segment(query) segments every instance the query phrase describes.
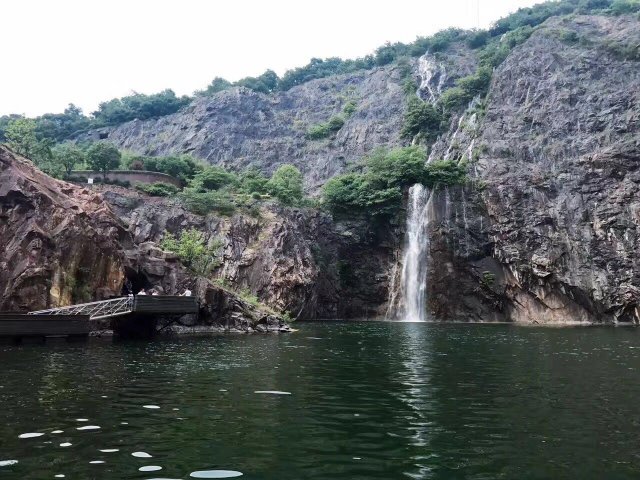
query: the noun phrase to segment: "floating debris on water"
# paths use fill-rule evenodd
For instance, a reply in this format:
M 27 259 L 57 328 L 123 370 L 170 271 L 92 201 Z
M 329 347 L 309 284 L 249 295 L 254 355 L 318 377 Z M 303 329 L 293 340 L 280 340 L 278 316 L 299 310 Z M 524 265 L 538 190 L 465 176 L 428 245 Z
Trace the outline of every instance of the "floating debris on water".
M 99 451 L 103 453 L 112 453 L 117 452 L 120 450 L 116 448 L 112 448 L 114 449 L 100 449 Z
M 0 467 L 2 467 L 14 465 L 18 463 L 18 460 L 0 460 Z
M 162 467 L 160 466 L 144 466 L 139 468 L 139 471 L 144 472 L 149 472 L 158 471 L 162 469 Z
M 61 447 L 67 447 L 72 446 L 72 443 L 68 442 L 64 442 L 59 445 Z
M 150 409 L 160 409 L 160 406 L 156 405 L 144 405 L 143 408 Z
M 87 430 L 96 430 L 101 428 L 100 426 L 92 425 L 86 425 L 88 426 L 79 427 L 76 429 L 80 431 Z
M 29 432 L 31 433 L 26 433 L 19 435 L 19 438 L 23 439 L 39 437 L 44 435 L 44 433 L 36 432 Z
M 191 473 L 190 476 L 193 478 L 209 478 L 207 479 L 216 478 L 232 478 L 239 477 L 243 475 L 241 472 L 228 470 L 207 470 L 205 471 L 196 471 Z
M 272 390 L 268 390 L 266 391 L 254 391 L 254 393 L 259 394 L 264 394 L 283 395 L 291 395 L 291 392 L 279 391 L 274 391 L 276 390 L 270 391 Z
M 145 452 L 140 451 L 136 451 L 131 454 L 133 457 L 142 458 L 152 458 L 152 455 L 149 454 Z
M 54 430 L 50 433 L 55 434 L 59 434 L 63 433 L 63 430 Z

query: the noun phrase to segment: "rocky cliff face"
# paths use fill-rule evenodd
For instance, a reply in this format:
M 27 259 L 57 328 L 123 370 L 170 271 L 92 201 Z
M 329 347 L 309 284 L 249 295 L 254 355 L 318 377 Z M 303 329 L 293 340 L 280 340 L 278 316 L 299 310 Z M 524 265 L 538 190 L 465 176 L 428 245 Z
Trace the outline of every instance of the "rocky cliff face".
M 82 139 L 108 136 L 107 140 L 122 148 L 143 154 L 158 155 L 173 153 L 190 153 L 210 163 L 238 169 L 254 166 L 269 174 L 283 163 L 294 163 L 304 174 L 309 189 L 313 191 L 331 177 L 342 172 L 346 164 L 353 162 L 376 147 L 400 144 L 399 134 L 404 106 L 401 69 L 386 67 L 316 80 L 273 95 L 266 95 L 244 88 L 235 88 L 218 93 L 214 97 L 197 99 L 183 111 L 154 120 L 129 122 L 119 126 L 90 133 Z M 325 139 L 311 141 L 305 137 L 308 127 L 327 121 L 341 112 L 348 101 L 355 102 L 357 108 L 337 133 Z
M 494 306 L 499 318 L 521 322 L 610 321 L 639 321 L 640 266 L 638 253 L 640 228 L 640 171 L 640 71 L 637 61 L 626 60 L 620 49 L 640 44 L 640 24 L 636 18 L 575 17 L 549 20 L 522 45 L 516 48 L 494 74 L 483 118 L 470 109 L 434 147 L 435 158 L 456 152 L 452 158 L 469 158 L 475 186 L 471 195 L 458 189 L 447 198 L 441 194 L 435 203 L 453 213 L 439 215 L 432 228 L 437 245 L 446 247 L 444 251 L 432 249 L 431 285 L 460 283 L 467 292 L 465 298 Z M 449 318 L 461 315 L 479 319 L 485 315 L 482 308 L 448 304 L 441 292 L 431 290 L 431 308 Z M 468 278 L 475 278 L 476 286 L 468 285 Z
M 27 160 L 16 155 L 5 147 L 0 147 L 0 244 L 4 246 L 0 261 L 0 310 L 16 310 L 35 309 L 68 304 L 80 300 L 88 300 L 94 295 L 104 298 L 121 290 L 123 277 L 124 258 L 121 252 L 121 243 L 126 237 L 125 230 L 106 204 L 96 195 L 82 188 L 52 179 L 38 170 Z
M 39 171 L 30 161 L 15 154 L 7 148 L 0 146 L 0 243 L 5 248 L 0 256 L 0 311 L 28 311 L 108 298 L 113 295 L 120 295 L 125 279 L 134 282 L 138 288 L 159 286 L 168 294 L 177 294 L 188 286 L 198 295 L 202 308 L 199 324 L 227 328 L 268 330 L 279 329 L 284 325 L 278 315 L 246 302 L 232 292 L 195 276 L 184 268 L 175 256 L 160 249 L 153 243 L 139 241 L 127 231 L 125 226 L 101 195 L 80 187 L 53 179 Z
M 159 243 L 166 232 L 176 233 L 193 228 L 203 232 L 209 244 L 220 243 L 218 254 L 220 265 L 211 276 L 228 288 L 254 296 L 279 311 L 287 311 L 295 318 L 309 319 L 332 318 L 377 317 L 384 314 L 386 300 L 388 293 L 388 275 L 398 239 L 391 227 L 370 225 L 365 219 L 333 220 L 328 214 L 312 209 L 285 208 L 274 204 L 261 204 L 258 215 L 240 211 L 231 217 L 201 216 L 191 214 L 175 201 L 143 195 L 119 187 L 105 186 L 103 196 L 129 227 L 129 231 L 135 241 L 142 244 L 146 242 Z M 160 267 L 156 273 L 148 269 L 143 272 L 147 277 L 157 277 L 158 281 L 174 282 L 170 273 L 163 270 L 165 264 L 159 261 Z
M 630 17 L 572 16 L 547 20 L 495 70 L 487 99 L 475 99 L 466 111 L 452 116 L 449 127 L 430 147 L 429 160 L 444 159 L 469 162 L 469 184 L 435 191 L 431 200 L 428 287 L 428 309 L 436 320 L 502 320 L 531 323 L 640 321 L 640 244 L 640 72 L 637 51 L 640 40 L 640 21 Z M 239 213 L 230 218 L 193 216 L 177 204 L 112 189 L 104 195 L 127 225 L 133 243 L 158 242 L 165 232 L 196 228 L 221 241 L 221 263 L 212 276 L 236 291 L 247 290 L 276 309 L 284 309 L 301 318 L 383 316 L 402 248 L 403 220 L 377 225 L 365 219 L 335 219 L 312 209 L 285 209 L 272 205 L 262 205 L 258 216 Z M 399 134 L 404 108 L 403 73 L 399 67 L 388 67 L 313 81 L 270 97 L 242 89 L 229 90 L 209 99 L 198 99 L 184 111 L 156 120 L 133 122 L 105 130 L 109 140 L 124 148 L 147 154 L 190 152 L 210 162 L 240 168 L 255 164 L 268 173 L 282 163 L 294 163 L 304 171 L 309 191 L 314 192 L 323 182 L 377 146 L 402 144 Z M 433 102 L 460 77 L 473 72 L 478 63 L 475 52 L 459 45 L 437 55 L 426 54 L 412 65 L 422 99 Z M 349 99 L 357 102 L 358 110 L 332 138 L 314 141 L 305 138 L 306 128 L 338 114 Z M 173 289 L 180 281 L 164 252 L 139 260 L 144 278 Z M 12 226 L 2 238 L 25 237 Z M 3 215 L 19 215 L 14 208 L 4 207 Z M 18 194 L 8 193 L 6 205 Z M 31 250 L 25 245 L 21 259 Z

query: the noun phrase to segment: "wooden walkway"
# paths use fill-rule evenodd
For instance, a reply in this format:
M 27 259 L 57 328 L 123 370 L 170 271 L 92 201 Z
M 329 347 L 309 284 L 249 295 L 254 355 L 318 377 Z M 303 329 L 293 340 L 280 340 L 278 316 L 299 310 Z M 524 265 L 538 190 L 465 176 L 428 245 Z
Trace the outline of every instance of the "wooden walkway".
M 114 299 L 30 312 L 26 314 L 14 313 L 0 314 L 0 337 L 15 337 L 86 336 L 91 332 L 91 320 L 114 319 L 125 319 L 129 323 L 146 318 L 170 315 L 198 314 L 199 306 L 196 297 L 176 296 L 138 296 L 134 297 L 119 297 Z
M 85 336 L 89 334 L 90 330 L 89 316 L 85 315 L 40 315 L 36 316 L 25 314 L 0 314 L 0 336 L 9 337 L 28 337 L 33 336 L 37 337 L 60 336 Z

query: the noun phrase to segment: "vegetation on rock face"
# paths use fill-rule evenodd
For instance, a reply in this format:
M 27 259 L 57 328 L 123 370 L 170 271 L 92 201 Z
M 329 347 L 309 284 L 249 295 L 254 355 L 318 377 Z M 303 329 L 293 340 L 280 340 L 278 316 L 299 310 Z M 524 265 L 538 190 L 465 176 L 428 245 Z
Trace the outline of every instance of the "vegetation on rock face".
M 474 74 L 461 78 L 456 81 L 456 86 L 445 91 L 442 95 L 438 102 L 444 112 L 448 112 L 455 111 L 467 106 L 476 96 L 483 97 L 487 93 L 490 83 L 492 75 L 492 70 L 488 67 L 480 67 Z
M 163 249 L 175 253 L 182 262 L 189 268 L 200 275 L 205 275 L 221 263 L 217 253 L 222 246 L 221 240 L 216 240 L 209 246 L 205 239 L 204 234 L 196 229 L 190 229 L 188 230 L 183 230 L 178 237 L 166 232 L 160 244 Z
M 36 137 L 36 122 L 30 119 L 19 118 L 8 122 L 4 134 L 7 144 L 17 153 L 35 161 L 44 157 L 48 157 L 48 151 L 49 145 L 44 143 Z
M 132 170 L 141 170 L 164 173 L 184 181 L 190 180 L 205 167 L 204 163 L 187 154 L 163 156 L 147 156 L 132 154 L 126 152 L 122 154 L 122 167 Z
M 100 103 L 98 110 L 93 113 L 96 126 L 101 126 L 114 125 L 126 122 L 135 119 L 145 120 L 151 118 L 158 117 L 174 113 L 182 107 L 190 102 L 190 98 L 185 96 L 178 98 L 172 90 L 168 89 L 156 94 L 148 95 L 137 93 L 132 95 L 114 99 Z
M 205 89 L 194 93 L 198 96 L 210 96 L 235 86 L 242 86 L 266 94 L 278 91 L 284 91 L 312 80 L 387 65 L 411 57 L 419 57 L 428 51 L 434 54 L 445 51 L 458 42 L 478 51 L 481 66 L 495 67 L 503 61 L 511 49 L 528 38 L 533 29 L 552 16 L 572 14 L 604 14 L 613 15 L 632 14 L 640 11 L 640 0 L 560 0 L 543 3 L 519 10 L 497 21 L 487 30 L 464 30 L 452 28 L 441 31 L 429 37 L 419 37 L 412 43 L 388 43 L 380 47 L 372 54 L 361 58 L 344 60 L 337 57 L 324 59 L 312 58 L 308 64 L 288 71 L 280 78 L 271 69 L 256 77 L 246 77 L 234 83 L 217 76 Z M 142 120 L 174 113 L 191 101 L 188 96 L 177 97 L 172 90 L 168 89 L 151 95 L 137 93 L 103 102 L 91 116 L 85 116 L 80 109 L 72 104 L 62 114 L 46 114 L 34 119 L 36 123 L 36 133 L 39 140 L 46 139 L 59 142 L 91 128 L 120 124 L 137 118 Z M 0 141 L 6 140 L 6 129 L 9 122 L 23 117 L 19 115 L 0 116 Z M 454 91 L 449 99 L 451 106 L 464 103 L 464 92 Z M 624 59 L 638 60 L 640 54 L 623 52 Z
M 303 197 L 303 177 L 301 173 L 295 166 L 288 164 L 283 164 L 274 173 L 266 185 L 267 191 L 285 205 L 292 206 L 299 205 Z
M 344 214 L 358 213 L 373 216 L 387 216 L 395 214 L 401 206 L 403 189 L 416 183 L 421 183 L 432 188 L 436 187 L 463 183 L 466 179 L 466 165 L 448 161 L 442 161 L 426 164 L 425 152 L 421 147 L 413 146 L 389 150 L 379 149 L 365 159 L 362 173 L 349 173 L 332 178 L 324 185 L 323 196 L 324 203 L 333 213 Z
M 325 138 L 336 132 L 340 130 L 344 124 L 344 120 L 341 116 L 337 115 L 331 118 L 328 122 L 313 125 L 308 129 L 306 134 L 307 138 L 314 140 L 321 139 Z
M 236 206 L 231 195 L 228 191 L 199 191 L 194 188 L 186 188 L 177 196 L 189 211 L 199 215 L 206 215 L 212 212 L 216 212 L 222 215 L 230 215 L 234 213 Z
M 419 136 L 427 142 L 433 142 L 437 136 L 442 130 L 444 125 L 444 116 L 432 103 L 425 102 L 412 93 L 407 102 L 407 109 L 403 121 L 403 126 L 401 132 L 402 137 L 411 139 Z
M 151 196 L 155 196 L 164 197 L 172 196 L 178 193 L 179 189 L 173 185 L 168 184 L 160 182 L 155 182 L 157 183 L 147 184 L 139 183 L 135 185 L 136 189 L 145 193 Z

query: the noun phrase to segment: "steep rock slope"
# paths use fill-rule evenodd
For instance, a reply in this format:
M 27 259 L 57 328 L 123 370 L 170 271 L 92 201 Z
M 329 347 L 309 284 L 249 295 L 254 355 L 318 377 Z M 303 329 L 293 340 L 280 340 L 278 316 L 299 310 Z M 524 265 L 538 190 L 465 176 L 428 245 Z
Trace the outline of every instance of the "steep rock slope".
M 124 263 L 120 242 L 127 236 L 124 228 L 106 204 L 96 195 L 83 188 L 52 179 L 35 168 L 31 162 L 0 146 L 0 245 L 4 246 L 0 260 L 0 310 L 15 310 L 34 309 L 68 304 L 75 300 L 89 299 L 93 291 L 101 298 L 121 291 Z
M 435 243 L 447 246 L 445 253 L 431 249 L 433 265 L 441 265 L 448 254 L 457 267 L 431 269 L 431 309 L 444 311 L 449 318 L 461 315 L 475 317 L 472 309 L 444 304 L 437 287 L 459 279 L 463 285 L 471 271 L 476 279 L 476 288 L 466 292 L 494 305 L 502 318 L 522 322 L 602 321 L 639 321 L 640 275 L 639 237 L 640 231 L 640 70 L 638 62 L 624 57 L 640 44 L 640 22 L 635 18 L 579 17 L 550 19 L 522 45 L 516 48 L 494 74 L 483 119 L 471 111 L 456 119 L 452 129 L 434 145 L 434 157 L 468 158 L 475 185 L 473 192 L 456 190 L 448 199 L 440 195 L 438 207 L 451 213 L 439 216 L 432 226 Z M 467 209 L 467 216 L 452 215 Z
M 3 247 L 0 257 L 0 311 L 28 311 L 101 299 L 120 294 L 126 279 L 138 284 L 136 288 L 158 286 L 168 294 L 176 294 L 188 287 L 198 296 L 201 306 L 199 326 L 211 326 L 218 328 L 267 331 L 281 329 L 284 325 L 280 317 L 260 307 L 248 303 L 229 290 L 216 286 L 186 270 L 174 255 L 163 251 L 151 242 L 136 241 L 102 196 L 87 189 L 54 179 L 41 172 L 28 160 L 0 145 L 0 243 Z M 183 328 L 197 328 L 191 323 Z
M 272 204 L 265 204 L 260 207 L 258 216 L 239 212 L 229 218 L 210 215 L 204 217 L 187 212 L 180 204 L 169 199 L 148 197 L 119 187 L 105 186 L 103 196 L 127 225 L 136 243 L 160 242 L 167 231 L 176 234 L 187 229 L 196 229 L 203 232 L 208 242 L 221 244 L 218 253 L 220 264 L 211 275 L 222 284 L 237 291 L 245 291 L 278 310 L 288 311 L 293 317 L 302 319 L 376 317 L 384 314 L 389 282 L 388 275 L 397 242 L 393 228 L 372 226 L 364 219 L 334 221 L 328 214 L 312 209 L 285 208 Z M 171 276 L 158 271 L 157 275 L 169 280 Z M 154 277 L 154 273 L 148 269 L 143 272 L 146 276 Z
M 468 160 L 472 180 L 468 186 L 438 190 L 432 201 L 428 307 L 434 318 L 536 322 L 593 321 L 639 321 L 640 280 L 638 274 L 640 79 L 637 49 L 640 44 L 640 22 L 632 17 L 576 16 L 547 20 L 495 70 L 487 99 L 476 98 L 467 110 L 451 116 L 449 128 L 431 147 L 429 159 Z M 105 131 L 116 145 L 143 153 L 191 152 L 212 162 L 240 168 L 253 163 L 268 172 L 284 161 L 297 164 L 305 174 L 310 192 L 375 146 L 401 144 L 399 133 L 405 104 L 400 68 L 385 68 L 313 81 L 284 93 L 267 96 L 240 89 L 223 92 L 211 99 L 199 99 L 184 111 L 158 120 L 130 123 Z M 229 220 L 194 217 L 175 208 L 157 218 L 147 205 L 136 205 L 121 215 L 131 220 L 134 236 L 158 239 L 165 225 L 175 232 L 187 224 L 225 238 L 224 263 L 216 274 L 238 288 L 248 288 L 267 302 L 310 317 L 382 314 L 402 245 L 402 225 L 380 227 L 360 220 L 332 220 L 314 211 L 267 211 L 260 220 L 240 215 Z M 458 45 L 446 52 L 422 57 L 413 67 L 421 98 L 434 102 L 459 77 L 469 74 L 478 66 L 474 54 Z M 350 97 L 358 102 L 358 110 L 334 137 L 313 142 L 304 137 L 307 127 L 336 115 Z
M 343 171 L 345 165 L 356 160 L 374 148 L 385 145 L 397 145 L 400 141 L 399 134 L 404 107 L 403 76 L 399 68 L 391 66 L 311 81 L 284 92 L 266 95 L 244 88 L 235 88 L 221 92 L 210 98 L 199 98 L 179 113 L 153 120 L 129 122 L 119 126 L 90 133 L 80 139 L 104 137 L 121 148 L 144 154 L 159 155 L 173 153 L 190 153 L 210 163 L 239 169 L 254 165 L 269 174 L 282 163 L 294 163 L 304 174 L 308 187 L 312 190 L 334 175 Z M 340 114 L 348 101 L 356 103 L 356 111 L 346 119 L 344 126 L 336 133 L 325 139 L 313 140 L 306 138 L 306 132 L 309 127 L 329 120 L 332 116 Z

